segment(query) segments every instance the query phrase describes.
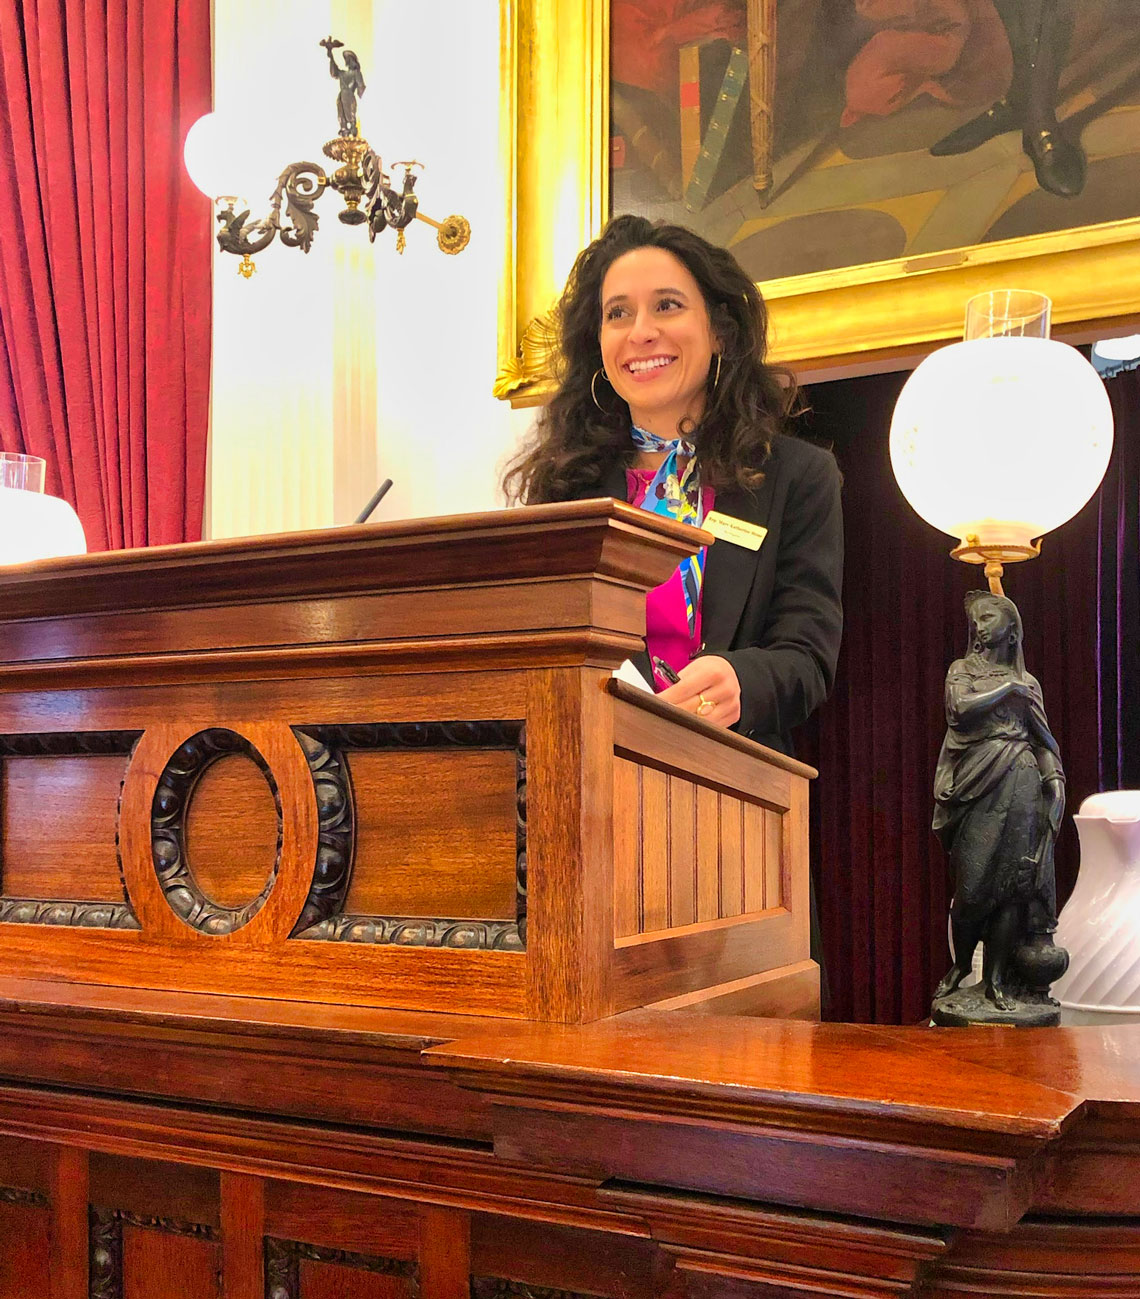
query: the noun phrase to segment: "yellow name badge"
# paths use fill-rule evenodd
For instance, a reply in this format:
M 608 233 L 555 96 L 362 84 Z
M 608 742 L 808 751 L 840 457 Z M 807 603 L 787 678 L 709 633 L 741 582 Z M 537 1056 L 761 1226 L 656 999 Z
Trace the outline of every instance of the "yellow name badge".
M 759 550 L 767 535 L 768 529 L 762 526 L 752 524 L 733 516 L 714 511 L 707 515 L 700 526 L 721 540 L 744 547 L 753 551 Z

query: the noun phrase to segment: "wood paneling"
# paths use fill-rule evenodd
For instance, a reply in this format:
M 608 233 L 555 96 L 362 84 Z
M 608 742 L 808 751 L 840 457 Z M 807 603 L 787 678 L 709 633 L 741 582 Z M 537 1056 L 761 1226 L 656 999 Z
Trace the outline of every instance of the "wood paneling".
M 123 1229 L 123 1274 L 122 1299 L 221 1299 L 223 1292 L 219 1284 L 221 1250 L 217 1243 L 156 1228 L 144 1228 L 127 1224 Z
M 320 1186 L 309 1186 L 294 1182 L 272 1181 L 266 1187 L 266 1233 L 278 1239 L 387 1258 L 414 1259 L 417 1255 L 420 1237 L 419 1216 L 414 1206 Z
M 353 751 L 348 754 L 357 820 L 356 862 L 345 910 L 351 914 L 509 919 L 516 916 L 516 758 L 511 750 L 433 751 Z
M 794 796 L 788 824 L 768 811 L 764 816 L 764 867 L 763 904 L 766 909 L 785 906 L 785 881 L 796 867 L 792 857 L 799 830 L 806 832 L 806 789 L 801 796 Z M 801 826 L 796 824 L 801 800 L 805 816 L 805 823 Z
M 116 827 L 119 793 L 128 762 L 122 755 L 99 756 L 11 757 L 0 760 L 0 886 L 7 897 L 117 902 L 124 900 L 116 849 Z
M 97 1153 L 89 1158 L 89 1201 L 98 1208 L 121 1210 L 142 1217 L 157 1217 L 217 1228 L 219 1224 L 219 1173 L 212 1169 Z M 151 1057 L 153 1066 L 159 1064 L 161 1057 L 156 1050 Z
M 469 1299 L 471 1291 L 471 1216 L 468 1212 L 440 1206 L 425 1206 L 422 1212 L 420 1278 L 424 1295 L 436 1299 Z
M 614 762 L 615 933 L 618 939 L 747 915 L 782 906 L 781 877 L 781 812 L 696 781 L 618 756 Z
M 243 754 L 229 754 L 206 767 L 192 793 L 186 815 L 185 832 L 186 856 L 196 881 L 208 898 L 221 906 L 240 907 L 259 895 L 274 865 L 278 846 L 278 817 L 273 795 L 263 773 L 253 760 Z
M 18 1137 L 0 1135 L 0 1187 L 21 1188 L 45 1195 L 49 1192 L 55 1147 L 43 1141 L 31 1141 Z M 18 1053 L 13 1053 L 12 1062 L 18 1061 L 20 1057 Z M 0 1032 L 0 1044 L 5 1040 L 6 1035 Z
M 654 1299 L 662 1293 L 659 1252 L 654 1241 L 627 1237 L 620 1238 L 599 1230 L 584 1230 L 555 1223 L 477 1213 L 472 1216 L 471 1245 L 471 1269 L 474 1276 L 496 1276 L 549 1290 L 619 1296 L 623 1299 Z
M 220 1208 L 223 1276 L 225 1299 L 265 1299 L 265 1183 L 262 1178 L 242 1173 L 226 1171 L 220 1175 Z
M 707 785 L 697 784 L 695 789 L 694 820 L 688 825 L 678 824 L 677 833 L 683 837 L 693 836 L 696 841 L 696 869 L 697 921 L 704 922 L 720 919 L 721 888 L 720 883 L 720 853 L 719 832 L 721 795 Z M 670 786 L 685 783 L 679 777 L 670 776 Z
M 531 672 L 527 707 L 528 977 L 527 1015 L 531 1018 L 585 1023 L 608 1013 L 614 926 L 612 707 L 605 688 L 609 673 L 586 669 Z
M 770 816 L 762 806 L 750 803 L 743 806 L 744 911 L 748 913 L 763 910 L 767 900 L 765 885 L 765 833 Z
M 699 837 L 687 833 L 687 827 L 695 825 L 697 790 L 691 783 L 667 776 L 667 795 L 669 898 L 667 926 L 681 926 L 692 924 L 698 917 L 698 887 L 697 866 Z
M 68 1144 L 53 1144 L 48 1196 L 52 1213 L 49 1256 L 51 1277 L 50 1299 L 88 1299 L 89 1255 L 88 1211 L 89 1197 L 88 1151 L 84 1148 Z
M 619 938 L 640 933 L 643 908 L 642 887 L 643 878 L 641 825 L 643 820 L 641 770 L 638 764 L 617 756 L 614 761 L 614 859 L 615 937 Z
M 674 1013 L 684 1012 L 699 1014 L 763 1016 L 769 1018 L 818 1021 L 820 1013 L 820 970 L 816 962 L 809 959 L 770 971 L 701 989 L 653 1004 L 646 1009 Z
M 753 806 L 740 800 L 723 797 L 719 800 L 720 825 L 719 916 L 732 918 L 745 912 L 745 867 L 743 843 L 743 829 L 746 810 Z
M 667 928 L 670 924 L 670 852 L 673 828 L 670 822 L 669 777 L 663 772 L 643 767 L 639 769 L 642 787 L 639 801 L 641 816 L 638 832 L 642 842 L 642 879 L 641 883 L 642 911 L 638 932 L 654 931 Z M 626 810 L 615 806 L 615 820 L 627 815 Z
M 299 1266 L 299 1293 L 295 1299 L 409 1299 L 409 1288 L 406 1279 L 374 1272 L 340 1263 L 323 1262 L 301 1259 Z
M 735 917 L 620 940 L 613 955 L 614 1013 L 753 976 L 758 964 L 770 969 L 796 964 L 806 958 L 807 940 L 798 916 L 784 909 L 751 917 Z
M 51 1296 L 49 1262 L 51 1216 L 49 1208 L 0 1202 L 0 1299 L 29 1299 L 33 1296 Z M 0 1172 L 0 1184 L 4 1174 Z

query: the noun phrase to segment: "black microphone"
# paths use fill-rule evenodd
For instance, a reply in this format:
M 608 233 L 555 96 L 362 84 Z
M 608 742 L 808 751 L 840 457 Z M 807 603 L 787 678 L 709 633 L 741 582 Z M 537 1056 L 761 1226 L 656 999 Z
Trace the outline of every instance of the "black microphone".
M 358 524 L 366 522 L 384 496 L 393 485 L 391 478 L 383 481 L 354 522 Z

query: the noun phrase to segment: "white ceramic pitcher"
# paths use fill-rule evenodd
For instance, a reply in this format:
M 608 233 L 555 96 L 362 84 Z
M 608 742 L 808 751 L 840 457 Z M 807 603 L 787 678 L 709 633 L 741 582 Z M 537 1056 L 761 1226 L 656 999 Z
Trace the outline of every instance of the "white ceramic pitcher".
M 1052 986 L 1052 995 L 1061 1002 L 1063 1023 L 1140 1022 L 1140 966 L 1140 789 L 1098 793 L 1084 800 L 1075 818 L 1081 845 L 1080 871 L 1074 892 L 1060 914 L 1055 941 L 1070 952 L 1070 961 L 1066 974 Z

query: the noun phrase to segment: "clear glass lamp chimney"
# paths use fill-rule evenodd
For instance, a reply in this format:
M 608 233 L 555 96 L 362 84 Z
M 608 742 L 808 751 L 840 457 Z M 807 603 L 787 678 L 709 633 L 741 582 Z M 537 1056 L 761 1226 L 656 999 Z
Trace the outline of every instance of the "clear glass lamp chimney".
M 38 560 L 86 553 L 86 540 L 80 520 L 72 507 L 62 499 L 44 494 L 45 462 L 43 458 L 0 451 L 0 565 L 18 564 Z

